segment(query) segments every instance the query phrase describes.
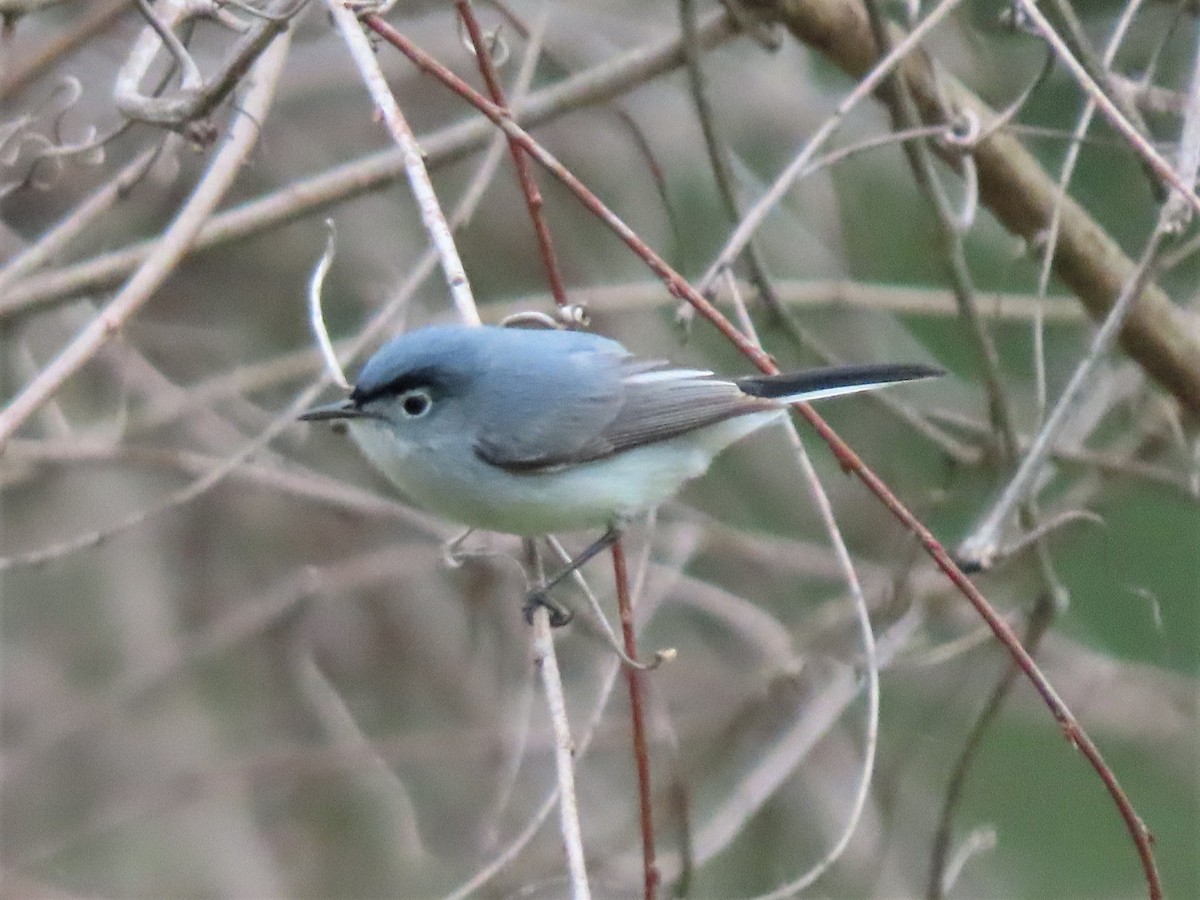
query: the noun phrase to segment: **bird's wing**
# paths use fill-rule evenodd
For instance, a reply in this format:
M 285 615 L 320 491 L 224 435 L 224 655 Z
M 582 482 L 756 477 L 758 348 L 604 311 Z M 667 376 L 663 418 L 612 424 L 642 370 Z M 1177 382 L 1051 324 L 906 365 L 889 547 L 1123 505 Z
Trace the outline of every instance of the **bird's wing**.
M 541 413 L 518 435 L 506 426 L 480 434 L 475 453 L 487 463 L 515 472 L 543 472 L 601 459 L 632 448 L 673 438 L 738 415 L 777 408 L 775 402 L 749 397 L 733 383 L 713 378 L 711 372 L 667 368 L 665 363 L 625 358 L 615 367 L 611 358 L 598 365 L 595 379 L 580 377 L 561 384 L 554 404 L 530 404 Z M 546 384 L 546 389 L 555 390 L 554 384 Z
M 523 356 L 498 355 L 489 361 L 489 377 L 481 382 L 486 395 L 477 398 L 482 420 L 476 421 L 475 454 L 485 462 L 507 470 L 530 472 L 569 465 L 618 413 L 622 400 L 621 372 L 629 357 L 622 347 L 614 345 L 582 348 L 574 352 Z

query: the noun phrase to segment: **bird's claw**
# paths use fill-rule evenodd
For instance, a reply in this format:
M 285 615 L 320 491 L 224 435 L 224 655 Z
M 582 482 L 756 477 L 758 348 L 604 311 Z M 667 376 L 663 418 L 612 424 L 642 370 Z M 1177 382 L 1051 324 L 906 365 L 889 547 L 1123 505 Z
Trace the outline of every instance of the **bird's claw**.
M 532 626 L 535 612 L 541 607 L 548 612 L 549 623 L 552 628 L 560 628 L 570 623 L 575 614 L 549 598 L 548 593 L 543 589 L 534 589 L 528 595 L 523 608 L 523 612 L 526 622 Z

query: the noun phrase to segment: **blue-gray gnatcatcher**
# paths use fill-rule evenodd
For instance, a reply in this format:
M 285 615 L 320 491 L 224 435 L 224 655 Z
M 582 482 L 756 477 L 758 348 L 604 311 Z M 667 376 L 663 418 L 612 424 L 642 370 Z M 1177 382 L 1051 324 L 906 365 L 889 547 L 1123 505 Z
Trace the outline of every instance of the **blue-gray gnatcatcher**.
M 785 415 L 784 404 L 851 393 L 942 374 L 933 366 L 893 364 L 839 366 L 779 375 L 722 379 L 707 371 L 673 368 L 667 362 L 637 359 L 616 341 L 585 332 L 494 327 L 434 326 L 399 335 L 368 360 L 347 400 L 311 409 L 300 417 L 306 420 L 344 420 L 363 453 L 418 506 L 467 526 L 526 536 L 586 528 L 605 528 L 605 535 L 529 596 L 525 613 L 546 605 L 556 625 L 570 618 L 546 597 L 550 587 L 614 541 L 627 521 L 674 495 L 686 481 L 703 474 L 716 454 L 735 441 Z

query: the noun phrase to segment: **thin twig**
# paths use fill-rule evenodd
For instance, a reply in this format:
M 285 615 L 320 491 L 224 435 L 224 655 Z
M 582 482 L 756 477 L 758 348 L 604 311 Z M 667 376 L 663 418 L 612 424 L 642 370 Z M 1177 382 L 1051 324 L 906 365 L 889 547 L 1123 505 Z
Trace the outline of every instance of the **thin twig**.
M 1083 139 L 1089 127 L 1096 108 L 1095 100 L 1089 96 L 1074 130 L 1059 173 L 1058 184 L 1060 196 L 1053 208 L 1050 221 L 1047 227 L 1038 282 L 1038 295 L 1047 293 L 1058 240 L 1065 197 L 1083 144 Z M 1114 29 L 1102 57 L 1102 64 L 1105 70 L 1110 67 L 1142 1 L 1132 0 L 1123 12 Z M 1039 410 L 1044 412 L 1044 403 L 1040 403 Z
M 310 647 L 301 642 L 290 646 L 289 663 L 299 692 L 313 712 L 322 730 L 332 745 L 347 756 L 360 762 L 352 771 L 367 793 L 388 812 L 389 843 L 399 858 L 409 865 L 418 864 L 428 859 L 429 854 L 421 835 L 417 811 L 408 787 L 388 764 L 371 738 L 360 727 L 345 699 L 319 666 Z
M 202 6 L 185 2 L 165 2 L 161 18 L 144 0 L 138 0 L 150 23 L 139 35 L 126 61 L 118 73 L 114 90 L 114 100 L 118 109 L 130 119 L 179 129 L 195 140 L 206 142 L 212 135 L 212 127 L 202 121 L 241 83 L 252 64 L 279 33 L 287 29 L 290 18 L 303 4 L 294 7 L 280 16 L 259 16 L 232 44 L 226 57 L 206 81 L 173 31 L 179 24 L 202 14 Z M 162 96 L 141 93 L 140 85 L 161 46 L 166 46 L 183 71 L 183 81 L 176 93 Z
M 1010 663 L 1001 675 L 971 726 L 951 772 L 943 798 L 934 837 L 927 891 L 928 900 L 942 900 L 952 882 L 950 860 L 952 845 L 952 826 L 962 799 L 967 777 L 976 760 L 983 739 L 992 726 L 1016 681 L 1019 669 Z M 1026 628 L 1025 644 L 1035 650 L 1051 621 L 1055 610 L 1052 604 L 1039 604 L 1034 607 Z
M 548 611 L 543 607 L 535 611 L 533 622 L 533 644 L 536 666 L 541 675 L 555 737 L 554 745 L 555 765 L 558 781 L 558 803 L 560 811 L 560 825 L 568 863 L 568 872 L 573 900 L 587 900 L 590 896 L 574 782 L 574 761 L 575 749 L 571 737 Z
M 1089 382 L 1099 360 L 1110 348 L 1128 313 L 1150 279 L 1161 241 L 1177 229 L 1180 215 L 1188 209 L 1186 198 L 1176 191 L 1168 198 L 1134 275 L 1123 288 L 1108 317 L 1095 335 L 1087 353 L 1081 361 L 1018 469 L 997 501 L 960 545 L 959 555 L 969 562 L 985 568 L 992 563 L 1000 545 L 1000 533 L 1014 505 L 1025 499 L 1068 414 Z M 1200 102 L 1194 115 L 1185 119 L 1184 135 L 1179 152 L 1179 175 L 1189 183 L 1194 183 L 1200 166 Z M 1200 94 L 1200 54 L 1196 54 L 1191 91 Z
M 925 119 L 934 122 L 945 106 L 974 114 L 983 125 L 983 137 L 971 150 L 979 172 L 981 199 L 1005 228 L 1035 245 L 1060 197 L 1056 185 L 1021 141 L 1013 133 L 988 131 L 996 114 L 975 94 L 947 73 L 926 53 L 917 47 L 905 59 L 901 66 Z M 1200 339 L 1191 314 L 1177 306 L 1157 285 L 1149 285 L 1121 333 L 1122 346 L 1144 369 L 1191 410 L 1200 411 Z M 1118 244 L 1077 202 L 1069 199 L 1064 203 L 1061 245 L 1055 260 L 1055 271 L 1097 321 L 1103 321 L 1135 265 Z M 797 39 L 821 53 L 852 77 L 859 78 L 873 69 L 877 56 L 868 18 L 859 0 L 814 0 L 804 3 L 771 3 L 769 13 L 783 22 Z M 952 156 L 959 157 L 963 148 L 955 147 Z
M 674 658 L 675 650 L 671 648 L 666 648 L 656 651 L 654 661 L 649 663 L 643 663 L 627 654 L 602 609 L 599 600 L 579 568 L 575 568 L 571 573 L 571 579 L 584 594 L 588 602 L 596 622 L 609 649 L 620 658 L 625 666 L 649 671 Z M 546 535 L 545 541 L 559 559 L 560 563 L 565 566 L 570 565 L 573 558 L 555 535 Z
M 1015 428 L 1011 406 L 1000 372 L 999 355 L 991 335 L 979 312 L 974 284 L 966 259 L 964 230 L 952 208 L 944 186 L 938 177 L 929 148 L 924 140 L 908 140 L 901 145 L 918 186 L 929 199 L 936 216 L 946 257 L 946 266 L 961 319 L 966 326 L 980 367 L 991 419 L 1001 438 L 1005 456 L 1011 460 L 1015 455 Z M 920 124 L 920 117 L 909 89 L 902 76 L 893 74 L 886 84 L 888 88 L 885 99 L 895 129 L 910 129 Z M 877 0 L 869 0 L 866 5 L 874 36 L 881 53 L 891 49 L 891 40 Z M 952 121 L 952 116 L 944 113 L 943 121 Z
M 452 299 L 461 319 L 468 324 L 479 325 L 481 321 L 461 259 L 425 166 L 421 150 L 386 81 L 374 52 L 354 13 L 347 8 L 342 0 L 326 0 L 326 5 L 357 67 L 376 107 L 401 152 L 407 177 L 426 229 L 438 254 Z
M 477 895 L 480 889 L 508 866 L 533 839 L 558 802 L 560 788 L 556 786 L 531 816 L 524 828 L 471 878 L 446 896 L 445 900 L 463 900 Z M 616 684 L 623 663 L 613 656 L 608 666 L 600 678 L 595 702 L 590 716 L 580 732 L 580 737 L 576 745 L 575 761 L 581 760 L 589 748 L 604 715 Z
M 1094 336 L 1087 352 L 1076 368 L 1049 416 L 999 497 L 958 546 L 957 557 L 973 568 L 986 569 L 993 565 L 1001 544 L 1001 532 L 1015 508 L 1029 497 L 1029 492 L 1066 419 L 1087 386 L 1097 365 L 1111 347 L 1128 313 L 1152 276 L 1153 261 L 1164 236 L 1162 229 L 1156 229 L 1147 244 L 1134 276 L 1126 283 L 1106 320 Z
M 629 694 L 633 749 L 638 784 L 639 806 L 639 819 L 642 843 L 643 875 L 643 892 L 645 900 L 654 900 L 659 886 L 660 876 L 656 861 L 653 822 L 652 789 L 648 742 L 645 724 L 643 679 L 644 673 L 640 668 L 623 667 Z M 611 546 L 619 614 L 626 655 L 632 659 L 638 659 L 637 641 L 627 568 L 622 541 L 619 537 Z
M 700 867 L 721 852 L 739 835 L 744 833 L 745 825 L 778 790 L 782 781 L 793 773 L 822 738 L 827 735 L 862 690 L 862 681 L 850 667 L 845 667 L 823 682 L 817 690 L 805 698 L 803 715 L 798 717 L 778 736 L 773 745 L 757 758 L 754 766 L 727 792 L 728 798 L 710 812 L 708 819 L 695 830 L 694 845 L 695 864 Z M 913 609 L 876 638 L 876 653 L 879 667 L 886 669 L 900 649 L 907 645 L 922 623 L 918 608 Z
M 1200 169 L 1200 46 L 1193 47 L 1193 67 L 1188 89 L 1188 99 L 1183 112 L 1183 119 L 1177 154 L 1177 171 L 1185 184 L 1193 185 L 1197 184 L 1197 174 Z M 1194 215 L 1188 204 L 1188 198 L 1176 190 L 1166 201 L 1165 220 L 1160 226 L 1170 234 L 1180 234 Z
M 267 631 L 293 612 L 299 604 L 321 591 L 346 591 L 382 581 L 393 582 L 399 574 L 413 570 L 417 553 L 427 559 L 427 549 L 424 545 L 405 552 L 394 543 L 384 548 L 321 568 L 305 567 L 252 598 L 244 601 L 184 642 L 168 656 L 136 670 L 130 670 L 105 691 L 102 699 L 75 712 L 67 712 L 43 729 L 31 744 L 7 756 L 5 778 L 17 778 L 20 771 L 43 761 L 50 750 L 69 739 L 84 736 L 97 729 L 110 728 L 121 710 L 146 700 L 184 673 Z
M 161 143 L 143 150 L 104 185 L 77 205 L 61 220 L 25 250 L 8 261 L 0 271 L 0 296 L 4 295 L 12 283 L 44 265 L 101 216 L 113 207 L 145 173 L 163 148 Z
M 1118 110 L 1143 137 L 1149 139 L 1150 131 L 1136 106 L 1128 100 L 1127 96 L 1114 90 L 1110 73 L 1111 58 L 1098 56 L 1077 14 L 1069 0 L 1052 0 L 1050 7 L 1064 27 L 1063 40 L 1076 55 L 1081 66 L 1093 80 L 1110 98 Z M 1132 18 L 1131 8 L 1134 12 L 1141 5 L 1139 0 L 1129 5 L 1122 14 L 1122 18 Z
M 866 734 L 861 776 L 845 823 L 840 834 L 826 854 L 805 873 L 763 896 L 762 900 L 795 896 L 819 879 L 844 853 L 857 829 L 869 797 L 878 742 L 880 700 L 879 667 L 873 630 L 863 589 L 828 496 L 807 453 L 793 420 L 789 417 L 786 421 L 788 437 L 802 477 L 816 506 L 854 610 L 862 639 L 867 688 Z M 726 269 L 725 280 L 741 319 L 743 330 L 760 343 L 748 313 L 732 280 L 732 274 Z
M 497 169 L 505 151 L 509 145 L 508 138 L 503 132 L 491 128 L 490 123 L 486 123 L 491 131 L 492 138 L 485 155 L 485 159 L 470 186 L 460 197 L 457 211 L 450 219 L 452 229 L 456 230 L 469 223 L 471 216 L 481 200 L 483 193 L 491 183 L 491 176 Z M 513 101 L 518 107 L 523 103 L 542 55 L 547 17 L 542 15 L 527 36 L 525 53 L 515 78 L 512 91 Z M 430 142 L 425 142 L 426 163 L 433 168 L 438 160 L 430 151 Z
M 92 0 L 84 11 L 64 22 L 65 30 L 52 38 L 48 42 L 7 65 L 0 79 L 0 100 L 4 100 L 24 87 L 44 70 L 103 30 L 128 7 L 128 0 Z
M 561 307 L 568 306 L 568 298 L 549 229 L 546 223 L 543 198 L 533 174 L 528 158 L 517 143 L 510 138 L 508 143 L 522 191 L 533 226 L 549 287 L 556 304 Z M 455 0 L 455 5 L 471 39 L 478 65 L 493 101 L 504 110 L 507 116 L 511 114 L 489 47 L 469 0 Z
M 948 270 L 961 318 L 967 326 L 982 373 L 993 430 L 998 432 L 1004 459 L 1011 465 L 1017 457 L 1017 434 L 1012 406 L 1000 371 L 999 356 L 993 339 L 979 311 L 974 283 L 966 255 L 965 237 L 970 225 L 955 214 L 933 162 L 931 150 L 923 140 L 906 141 L 903 148 L 916 182 L 931 201 L 941 233 Z M 1039 593 L 1034 615 L 1037 620 L 1048 620 L 1056 601 L 1066 595 L 1046 544 L 1039 539 L 1034 542 L 1035 559 L 1044 590 Z M 885 96 L 894 127 L 910 128 L 919 122 L 920 116 L 908 83 L 901 73 L 896 73 Z M 882 52 L 891 45 L 891 35 L 876 0 L 867 0 L 866 6 L 874 37 Z M 1036 533 L 1038 522 L 1035 504 L 1027 498 L 1018 509 L 1022 527 Z M 980 739 L 1000 707 L 1005 692 L 976 724 Z M 970 155 L 961 159 L 963 175 L 974 175 L 976 168 Z M 973 179 L 963 186 L 974 202 L 978 184 Z M 963 772 L 973 758 L 974 747 L 963 750 Z M 956 118 L 950 109 L 942 107 L 940 121 L 952 122 Z M 960 142 L 968 146 L 979 140 L 977 135 Z M 936 71 L 931 76 L 937 82 L 938 76 Z M 977 128 L 978 118 L 971 116 Z M 1026 643 L 1026 650 L 1034 650 Z
M 695 0 L 679 0 L 680 20 L 686 55 L 689 86 L 717 191 L 730 226 L 736 225 L 741 215 L 727 149 L 718 136 L 716 120 L 707 92 L 700 51 L 696 37 L 696 17 Z M 748 277 L 757 290 L 762 301 L 777 314 L 781 313 L 779 301 L 767 272 L 766 266 L 755 241 L 749 240 L 743 255 L 748 271 Z

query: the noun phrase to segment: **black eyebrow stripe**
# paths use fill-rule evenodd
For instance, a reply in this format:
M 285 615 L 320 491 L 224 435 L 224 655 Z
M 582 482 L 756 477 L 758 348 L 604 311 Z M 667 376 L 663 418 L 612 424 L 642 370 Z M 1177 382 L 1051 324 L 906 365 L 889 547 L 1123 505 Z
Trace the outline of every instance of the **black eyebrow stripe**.
M 358 407 L 370 401 L 390 396 L 396 396 L 415 388 L 427 388 L 436 393 L 450 392 L 458 380 L 442 369 L 431 367 L 424 367 L 403 372 L 388 381 L 365 390 L 357 384 L 349 397 Z

